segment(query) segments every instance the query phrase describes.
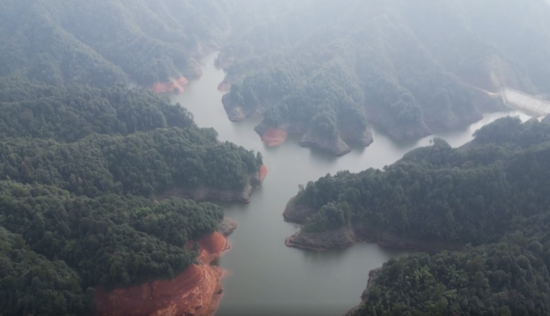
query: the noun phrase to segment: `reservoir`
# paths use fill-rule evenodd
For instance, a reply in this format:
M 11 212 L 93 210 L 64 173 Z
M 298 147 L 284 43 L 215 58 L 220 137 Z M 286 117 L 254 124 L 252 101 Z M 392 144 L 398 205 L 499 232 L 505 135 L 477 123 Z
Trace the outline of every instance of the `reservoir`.
M 517 112 L 503 112 L 486 114 L 481 121 L 460 130 L 434 135 L 416 141 L 395 142 L 383 133 L 372 128 L 374 141 L 368 148 L 357 148 L 347 155 L 338 158 L 298 146 L 298 139 L 290 137 L 282 145 L 272 148 L 265 146 L 253 128 L 262 118 L 256 118 L 236 123 L 229 121 L 221 102 L 222 92 L 217 91 L 217 87 L 224 77 L 224 72 L 214 67 L 215 54 L 211 54 L 202 60 L 203 76 L 198 80 L 189 83 L 182 94 L 171 96 L 172 103 L 179 103 L 193 113 L 196 123 L 201 127 L 214 127 L 218 133 L 221 141 L 230 141 L 245 148 L 261 152 L 269 172 L 261 187 L 254 192 L 249 204 L 225 204 L 226 215 L 236 220 L 239 226 L 229 238 L 232 247 L 217 263 L 230 273 L 223 281 L 224 294 L 216 315 L 247 315 L 252 312 L 257 315 L 286 314 L 342 315 L 360 302 L 360 296 L 366 286 L 369 271 L 380 266 L 391 258 L 406 254 L 407 252 L 385 249 L 375 244 L 360 243 L 349 249 L 317 253 L 285 247 L 284 239 L 295 233 L 298 227 L 283 221 L 282 213 L 288 200 L 298 192 L 298 185 L 317 180 L 321 176 L 343 170 L 357 172 L 370 168 L 381 168 L 396 161 L 409 151 L 420 146 L 427 146 L 435 136 L 443 138 L 454 148 L 471 140 L 473 132 L 482 126 L 504 116 L 515 115 L 526 121 L 529 117 Z

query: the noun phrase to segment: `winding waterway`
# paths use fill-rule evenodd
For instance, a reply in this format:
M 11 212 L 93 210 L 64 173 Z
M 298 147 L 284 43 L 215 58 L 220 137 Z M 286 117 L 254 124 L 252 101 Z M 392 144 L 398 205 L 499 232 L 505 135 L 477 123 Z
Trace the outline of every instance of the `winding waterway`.
M 229 271 L 230 275 L 223 280 L 224 294 L 217 315 L 292 315 L 303 313 L 322 315 L 341 315 L 361 301 L 359 297 L 365 288 L 369 272 L 391 258 L 405 254 L 404 252 L 385 249 L 375 244 L 360 243 L 349 249 L 319 253 L 309 252 L 285 247 L 284 238 L 297 231 L 297 226 L 283 221 L 282 213 L 288 200 L 297 193 L 299 184 L 305 184 L 329 173 L 333 174 L 340 170 L 360 171 L 371 167 L 381 168 L 398 160 L 407 152 L 417 147 L 428 145 L 433 136 L 416 141 L 397 143 L 377 130 L 373 130 L 374 143 L 365 149 L 355 149 L 348 155 L 338 158 L 305 148 L 299 147 L 297 139 L 290 138 L 279 147 L 267 148 L 253 129 L 260 119 L 252 119 L 242 122 L 234 123 L 229 121 L 221 103 L 222 92 L 217 91 L 217 87 L 224 77 L 224 72 L 214 67 L 215 53 L 203 59 L 203 75 L 200 80 L 191 82 L 184 93 L 171 97 L 172 102 L 178 102 L 192 112 L 199 127 L 214 127 L 219 134 L 219 140 L 233 142 L 246 148 L 261 152 L 269 172 L 260 189 L 254 191 L 250 205 L 236 204 L 226 205 L 226 215 L 235 219 L 240 225 L 229 239 L 232 248 L 218 262 L 221 267 Z M 462 145 L 472 139 L 472 133 L 480 127 L 506 115 L 519 115 L 524 121 L 528 116 L 516 112 L 486 114 L 483 120 L 459 131 L 438 134 L 454 147 Z

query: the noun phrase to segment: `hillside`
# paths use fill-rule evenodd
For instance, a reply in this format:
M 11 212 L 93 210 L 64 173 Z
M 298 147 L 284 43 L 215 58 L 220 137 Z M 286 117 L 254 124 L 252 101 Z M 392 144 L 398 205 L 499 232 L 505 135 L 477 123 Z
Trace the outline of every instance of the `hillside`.
M 420 3 L 399 0 L 385 1 L 367 1 L 349 0 L 342 2 L 327 0 L 320 2 L 307 1 L 274 20 L 270 20 L 239 36 L 222 49 L 219 60 L 228 74 L 223 84 L 232 86 L 223 101 L 230 120 L 240 120 L 250 116 L 264 115 L 264 119 L 255 129 L 261 136 L 271 127 L 301 135 L 313 133 L 333 144 L 341 140 L 366 146 L 371 142 L 363 141 L 371 123 L 376 125 L 396 140 L 420 138 L 436 131 L 456 129 L 481 119 L 481 112 L 502 109 L 503 104 L 473 87 L 495 92 L 506 86 L 531 93 L 544 95 L 550 92 L 549 71 L 546 60 L 550 54 L 550 8 L 539 0 L 513 1 L 505 6 L 496 1 L 448 0 L 444 1 L 424 0 Z
M 183 291 L 180 284 L 174 282 L 197 270 L 212 272 L 200 274 L 209 280 L 197 280 L 184 288 L 202 297 L 200 303 L 213 313 L 219 299 L 221 269 L 198 267 L 199 261 L 207 265 L 229 246 L 221 235 L 213 234 L 224 216 L 222 207 L 200 200 L 247 201 L 260 180 L 261 155 L 227 142 L 220 142 L 214 129 L 197 127 L 191 114 L 185 108 L 147 90 L 152 84 L 184 77 L 191 80 L 201 76 L 198 61 L 201 56 L 217 48 L 230 29 L 227 18 L 231 11 L 222 1 L 127 1 L 109 0 L 94 2 L 33 1 L 28 3 L 9 0 L 0 2 L 0 179 L 0 315 L 92 315 L 96 313 L 97 289 L 107 296 L 122 288 L 158 282 Z M 205 250 L 192 242 L 217 237 L 222 246 L 211 253 L 207 261 L 199 257 Z M 188 300 L 176 300 L 180 311 L 189 312 Z M 166 307 L 161 300 L 152 305 L 161 309 Z M 211 287 L 202 293 L 205 283 Z
M 411 151 L 399 161 L 381 170 L 370 169 L 357 174 L 344 171 L 309 183 L 288 204 L 285 214 L 287 220 L 303 223 L 302 230 L 287 240 L 288 245 L 300 248 L 321 250 L 348 247 L 358 240 L 374 241 L 384 246 L 428 251 L 433 254 L 417 254 L 387 262 L 381 269 L 371 272 L 368 287 L 362 297 L 364 302 L 348 315 L 436 315 L 447 314 L 472 315 L 491 310 L 496 315 L 546 315 L 550 302 L 547 298 L 548 286 L 547 226 L 550 201 L 546 193 L 549 189 L 550 169 L 548 157 L 550 145 L 550 127 L 549 123 L 532 120 L 523 124 L 516 118 L 503 118 L 478 130 L 473 141 L 459 148 L 452 148 L 441 139 L 436 139 L 432 146 Z
M 193 80 L 201 75 L 197 60 L 204 54 L 217 48 L 221 39 L 230 27 L 225 13 L 228 9 L 225 1 L 180 1 L 164 0 L 146 1 L 104 0 L 99 2 L 79 1 L 33 1 L 29 3 L 13 0 L 8 0 L 1 3 L 0 18 L 0 47 L 2 63 L 0 67 L 0 75 L 18 74 L 50 84 L 83 83 L 95 86 L 111 86 L 116 83 L 134 81 L 142 85 L 148 85 L 182 76 Z

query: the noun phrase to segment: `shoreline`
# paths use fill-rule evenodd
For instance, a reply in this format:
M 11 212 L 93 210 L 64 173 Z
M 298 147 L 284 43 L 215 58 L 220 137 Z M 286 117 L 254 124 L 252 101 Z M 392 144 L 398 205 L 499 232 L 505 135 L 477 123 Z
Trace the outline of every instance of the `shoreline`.
M 216 311 L 220 300 L 223 294 L 223 289 L 221 285 L 221 280 L 226 273 L 223 269 L 211 264 L 231 247 L 226 238 L 217 231 L 201 238 L 197 241 L 189 241 L 186 247 L 191 247 L 197 243 L 199 247 L 197 258 L 197 264 L 192 264 L 174 278 L 170 280 L 156 280 L 145 282 L 140 285 L 122 288 L 116 288 L 108 292 L 102 287 L 97 287 L 94 297 L 95 304 L 98 314 L 102 316 L 127 315 L 143 316 L 148 315 L 183 315 L 212 316 Z
M 260 186 L 261 182 L 267 174 L 267 167 L 262 164 L 259 170 L 253 174 L 249 174 L 249 181 L 241 191 L 233 190 L 227 190 L 215 189 L 202 186 L 194 189 L 176 188 L 169 189 L 162 193 L 158 194 L 154 197 L 157 200 L 163 200 L 170 197 L 176 197 L 192 199 L 197 202 L 208 201 L 233 202 L 249 203 L 254 189 Z

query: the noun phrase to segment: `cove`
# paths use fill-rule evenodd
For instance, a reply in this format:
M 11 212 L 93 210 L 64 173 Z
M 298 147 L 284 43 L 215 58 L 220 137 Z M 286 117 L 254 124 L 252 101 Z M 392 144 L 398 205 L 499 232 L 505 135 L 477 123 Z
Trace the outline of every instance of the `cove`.
M 224 78 L 224 72 L 214 67 L 215 53 L 202 59 L 203 76 L 199 80 L 190 82 L 183 93 L 171 96 L 171 101 L 187 108 L 193 114 L 198 127 L 215 127 L 221 141 L 230 141 L 249 149 L 261 152 L 269 172 L 259 189 L 254 192 L 249 204 L 225 204 L 226 215 L 236 220 L 239 226 L 229 238 L 231 248 L 217 263 L 231 275 L 222 280 L 224 293 L 216 315 L 269 315 L 274 314 L 297 315 L 306 313 L 320 315 L 342 315 L 360 302 L 360 295 L 366 286 L 369 271 L 380 266 L 390 258 L 408 254 L 403 251 L 385 249 L 375 244 L 360 243 L 349 249 L 316 253 L 285 247 L 285 238 L 296 232 L 298 226 L 283 222 L 282 214 L 288 200 L 298 192 L 298 185 L 313 181 L 329 173 L 333 174 L 341 170 L 356 172 L 370 168 L 381 168 L 396 161 L 409 151 L 420 146 L 427 146 L 434 137 L 442 137 L 454 148 L 471 140 L 473 131 L 503 116 L 518 115 L 524 122 L 529 116 L 514 111 L 485 114 L 482 120 L 460 130 L 433 135 L 416 141 L 396 142 L 380 131 L 372 129 L 374 141 L 368 148 L 354 148 L 351 153 L 339 158 L 298 146 L 299 139 L 290 137 L 281 146 L 270 148 L 262 143 L 259 136 L 252 128 L 262 120 L 257 118 L 235 123 L 229 120 L 221 102 L 222 92 L 218 91 L 217 86 Z

